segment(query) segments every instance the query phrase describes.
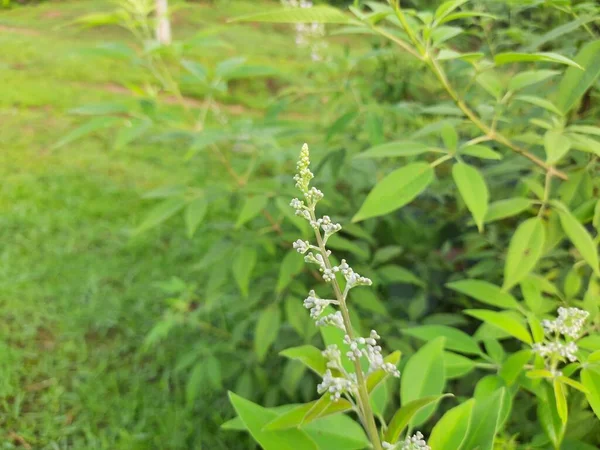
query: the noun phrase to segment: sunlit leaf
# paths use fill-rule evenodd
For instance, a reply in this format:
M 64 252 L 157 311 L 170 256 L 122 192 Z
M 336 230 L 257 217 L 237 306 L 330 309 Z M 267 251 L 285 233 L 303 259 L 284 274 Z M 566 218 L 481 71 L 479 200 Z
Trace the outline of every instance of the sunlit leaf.
M 422 192 L 434 180 L 434 172 L 430 165 L 425 163 L 413 163 L 394 171 L 389 174 L 383 179 L 377 183 L 373 189 L 368 195 L 361 207 L 352 220 L 354 222 L 386 214 L 400 208 L 410 202 Z
M 478 310 L 473 309 L 469 310 L 465 310 L 464 313 L 483 321 L 486 323 L 498 328 L 510 335 L 518 339 L 527 344 L 532 344 L 533 342 L 530 333 L 522 323 L 510 315 L 502 312 L 498 312 L 487 310 Z
M 453 166 L 452 175 L 455 182 L 461 195 L 473 217 L 477 225 L 480 233 L 483 229 L 484 218 L 487 212 L 489 197 L 488 189 L 485 180 L 479 171 L 474 167 L 464 163 L 458 163 Z

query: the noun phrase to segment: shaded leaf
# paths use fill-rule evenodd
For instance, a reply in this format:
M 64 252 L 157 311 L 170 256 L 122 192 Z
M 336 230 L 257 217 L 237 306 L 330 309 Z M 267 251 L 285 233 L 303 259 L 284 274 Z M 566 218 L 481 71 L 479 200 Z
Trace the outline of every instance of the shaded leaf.
M 279 331 L 280 323 L 280 313 L 279 309 L 276 305 L 272 305 L 261 312 L 256 326 L 254 340 L 254 350 L 260 362 L 264 361 L 268 351 L 276 339 Z
M 539 218 L 531 218 L 520 224 L 511 239 L 507 254 L 504 271 L 504 280 L 503 289 L 508 290 L 527 276 L 529 272 L 533 269 L 542 255 L 545 241 L 545 229 L 542 222 Z

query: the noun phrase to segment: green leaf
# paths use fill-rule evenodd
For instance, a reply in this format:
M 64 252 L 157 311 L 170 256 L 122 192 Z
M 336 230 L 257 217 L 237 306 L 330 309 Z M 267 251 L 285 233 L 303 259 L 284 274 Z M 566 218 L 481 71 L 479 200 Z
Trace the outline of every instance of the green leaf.
M 495 285 L 482 280 L 470 279 L 465 279 L 446 284 L 446 287 L 465 294 L 481 302 L 504 309 L 513 309 L 517 310 L 521 308 L 520 304 L 517 301 L 512 295 L 504 291 Z
M 277 417 L 266 425 L 263 429 L 265 431 L 279 430 L 292 428 L 296 428 L 309 423 L 316 419 L 320 419 L 329 415 L 342 413 L 352 409 L 352 404 L 345 399 L 340 399 L 336 402 L 331 402 L 329 394 L 326 395 L 317 400 L 295 407 Z M 320 414 L 312 419 L 308 423 L 305 419 L 310 411 L 314 409 L 319 403 Z
M 507 254 L 504 271 L 504 280 L 503 289 L 506 291 L 525 278 L 528 274 L 535 266 L 542 255 L 545 241 L 545 229 L 540 218 L 531 218 L 520 224 L 511 239 Z
M 582 151 L 594 154 L 600 157 L 600 142 L 587 136 L 581 134 L 569 133 L 569 137 L 573 148 Z
M 483 159 L 498 160 L 502 160 L 502 155 L 486 146 L 477 144 L 466 146 L 460 148 L 458 153 L 462 155 L 467 155 Z
M 486 310 L 480 310 L 472 309 L 470 310 L 465 310 L 464 313 L 483 321 L 488 324 L 500 329 L 506 333 L 530 345 L 533 343 L 531 336 L 528 330 L 523 326 L 521 322 L 510 315 L 505 313 Z
M 127 122 L 123 127 L 118 130 L 116 138 L 115 137 L 114 148 L 115 150 L 119 150 L 125 147 L 132 142 L 144 134 L 152 125 L 152 121 L 148 119 L 135 119 L 130 122 Z
M 445 351 L 443 355 L 444 361 L 444 365 L 447 379 L 463 378 L 462 377 L 476 369 L 475 362 L 467 357 L 451 352 Z
M 496 72 L 489 70 L 481 73 L 476 77 L 476 82 L 486 91 L 493 97 L 497 100 L 501 99 L 504 89 L 503 84 L 499 76 Z
M 268 196 L 259 195 L 255 196 L 246 198 L 243 206 L 238 216 L 235 226 L 237 228 L 239 228 L 262 212 L 262 211 L 266 206 L 268 202 Z
M 431 38 L 435 46 L 438 46 L 443 43 L 465 32 L 464 28 L 449 26 L 442 26 L 431 31 Z
M 548 111 L 561 116 L 563 115 L 562 111 L 557 108 L 553 103 L 546 99 L 534 96 L 524 95 L 519 95 L 514 97 L 515 100 L 523 101 L 545 109 Z
M 190 202 L 186 207 L 184 216 L 186 227 L 187 237 L 192 238 L 195 232 L 199 225 L 205 217 L 208 205 L 205 197 L 198 197 Z
M 358 307 L 364 310 L 367 310 L 384 316 L 388 314 L 387 309 L 385 305 L 373 291 L 369 289 L 364 289 L 358 290 L 352 293 L 351 298 L 353 303 Z
M 402 329 L 403 333 L 421 340 L 430 341 L 441 336 L 446 339 L 445 348 L 468 354 L 481 354 L 481 351 L 476 341 L 469 335 L 458 329 L 442 325 L 423 325 L 421 326 Z
M 532 356 L 531 350 L 521 350 L 510 355 L 502 364 L 502 366 L 499 372 L 500 377 L 502 377 L 508 387 L 514 384 L 518 377 L 523 372 L 524 366 L 528 363 Z
M 566 57 L 556 53 L 549 52 L 527 53 L 508 52 L 506 53 L 500 53 L 495 56 L 494 59 L 495 64 L 499 66 L 504 64 L 520 62 L 551 62 L 563 64 L 581 69 L 582 69 L 580 65 L 574 61 Z
M 509 83 L 509 90 L 516 91 L 532 85 L 546 80 L 559 74 L 559 71 L 551 70 L 536 70 L 532 71 L 527 71 L 521 72 L 512 77 Z
M 467 438 L 463 443 L 461 448 L 465 449 L 492 450 L 494 446 L 495 436 L 500 420 L 500 414 L 502 410 L 505 387 L 497 390 L 491 395 L 476 399 L 474 407 L 472 411 L 472 417 Z
M 556 379 L 566 385 L 568 385 L 576 389 L 585 394 L 589 394 L 589 390 L 582 384 L 565 376 L 559 375 Z
M 183 59 L 180 64 L 191 74 L 198 80 L 202 82 L 206 81 L 208 73 L 204 66 L 197 62 Z
M 384 413 L 389 401 L 389 390 L 387 384 L 383 383 L 376 387 L 370 394 L 370 402 L 373 412 L 376 416 L 383 417 Z
M 296 275 L 301 272 L 304 266 L 304 259 L 296 251 L 292 250 L 286 254 L 281 264 L 276 289 L 276 293 L 281 293 L 289 284 Z
M 319 375 L 321 376 L 325 373 L 327 361 L 319 349 L 311 345 L 304 345 L 302 346 L 294 347 L 283 350 L 279 354 L 288 358 L 299 361 Z
M 435 150 L 422 143 L 414 141 L 396 141 L 394 142 L 390 142 L 372 147 L 356 155 L 355 158 L 360 159 L 374 159 L 392 157 L 401 157 L 412 156 Z
M 340 450 L 361 450 L 369 447 L 370 443 L 362 427 L 352 418 L 342 414 L 335 414 L 320 418 L 307 425 L 301 427 L 317 445 L 320 450 L 329 450 L 333 449 Z
M 576 68 L 569 68 L 562 79 L 558 90 L 557 105 L 560 110 L 565 114 L 571 110 L 578 103 L 585 93 L 594 83 L 600 74 L 600 40 L 596 40 L 588 43 L 583 46 L 575 58 L 575 62 L 584 67 L 584 71 Z
M 381 267 L 377 271 L 377 273 L 383 280 L 389 284 L 392 283 L 402 283 L 413 284 L 419 286 L 425 286 L 425 283 L 411 272 L 404 268 L 400 266 L 396 265 L 386 265 Z
M 600 419 L 600 373 L 595 370 L 588 368 L 584 368 L 581 372 L 580 376 L 582 384 L 584 385 L 587 390 L 586 397 L 592 409 L 598 418 Z
M 207 378 L 209 382 L 214 389 L 222 389 L 222 385 L 221 364 L 218 358 L 210 354 L 203 362 L 205 369 Z
M 202 387 L 203 389 L 206 373 L 206 371 L 204 363 L 197 363 L 192 370 L 187 380 L 186 385 L 186 389 L 185 393 L 186 397 L 186 404 L 188 408 L 192 407 L 200 394 Z
M 490 203 L 485 218 L 485 222 L 487 223 L 502 219 L 507 217 L 511 217 L 519 214 L 531 207 L 532 201 L 529 199 L 521 197 L 514 198 L 506 199 Z
M 590 266 L 596 275 L 600 277 L 600 271 L 597 247 L 593 239 L 582 224 L 573 216 L 566 206 L 555 200 L 552 204 L 556 205 L 562 228 L 571 241 L 580 253 L 583 258 Z
M 336 234 L 330 237 L 327 242 L 327 246 L 333 250 L 337 250 L 346 251 L 353 254 L 362 260 L 368 259 L 370 255 L 367 246 L 362 246 L 355 243 Z
M 346 24 L 354 22 L 350 18 L 337 9 L 329 6 L 316 6 L 309 8 L 290 8 L 256 13 L 238 17 L 230 20 L 230 22 L 264 22 L 287 23 L 319 23 Z
M 455 127 L 448 123 L 446 123 L 441 130 L 442 139 L 446 148 L 451 150 L 455 150 L 457 148 L 459 137 Z
M 546 379 L 550 379 L 554 378 L 554 375 L 549 370 L 543 369 L 537 369 L 535 370 L 529 370 L 526 374 L 527 377 L 531 379 L 538 379 L 542 378 Z
M 261 312 L 256 326 L 254 340 L 254 350 L 260 363 L 263 362 L 267 354 L 269 349 L 276 339 L 279 331 L 280 323 L 280 312 L 277 305 L 272 305 Z
M 241 420 L 254 439 L 259 443 L 264 450 L 318 450 L 318 448 L 312 440 L 304 431 L 297 429 L 291 429 L 271 431 L 263 431 L 263 427 L 277 417 L 277 413 L 266 409 L 247 400 L 229 391 L 229 399 Z
M 340 115 L 327 130 L 325 139 L 327 143 L 332 137 L 346 129 L 349 124 L 358 116 L 358 111 L 352 110 Z
M 106 117 L 95 117 L 79 127 L 77 127 L 53 145 L 51 148 L 53 150 L 57 149 L 100 130 L 114 126 L 124 120 L 121 118 L 105 116 Z
M 553 386 L 556 402 L 557 410 L 563 424 L 567 424 L 568 414 L 568 409 L 567 405 L 566 394 L 564 386 L 556 377 L 553 381 Z
M 562 25 L 552 29 L 548 32 L 534 40 L 523 50 L 529 51 L 534 50 L 542 45 L 568 33 L 576 30 L 585 24 L 598 20 L 598 16 L 589 16 L 587 17 L 581 17 Z
M 544 136 L 544 145 L 547 157 L 548 164 L 554 164 L 560 160 L 569 150 L 571 147 L 571 140 L 559 130 L 548 130 Z
M 392 246 L 380 247 L 374 254 L 371 264 L 374 266 L 387 262 L 395 258 L 401 254 L 403 250 L 401 246 Z M 600 206 L 600 201 L 598 203 Z M 597 208 L 600 210 L 600 207 Z
M 243 247 L 237 254 L 232 263 L 232 270 L 234 278 L 243 296 L 248 298 L 250 278 L 257 261 L 257 253 L 255 248 L 249 247 Z
M 445 337 L 439 337 L 429 342 L 422 347 L 408 360 L 401 378 L 401 389 L 400 389 L 402 404 L 407 405 L 414 400 L 420 399 L 427 396 L 438 395 L 442 393 L 445 383 L 445 372 L 443 360 L 443 350 L 445 341 Z M 431 406 L 426 408 L 418 413 L 412 420 L 412 424 L 415 428 L 424 422 L 433 414 L 435 407 Z
M 481 12 L 469 11 L 465 11 L 463 12 L 459 12 L 448 15 L 442 19 L 438 21 L 438 25 L 442 25 L 442 24 L 465 18 L 480 17 L 484 17 L 492 19 L 496 19 L 496 16 L 489 14 Z
M 433 411 L 436 403 L 443 398 L 446 397 L 452 396 L 452 394 L 445 394 L 441 395 L 432 395 L 413 400 L 407 403 L 403 401 L 403 406 L 396 412 L 391 420 L 385 433 L 384 440 L 387 442 L 394 443 L 398 441 L 402 432 L 409 424 L 413 419 L 417 420 L 416 418 L 417 414 L 427 407 Z
M 475 403 L 474 398 L 469 400 L 447 411 L 436 424 L 433 429 L 429 438 L 428 443 L 432 450 L 460 450 L 468 434 L 471 422 L 471 418 Z
M 146 216 L 140 225 L 135 229 L 134 234 L 138 234 L 160 224 L 173 216 L 182 209 L 187 203 L 186 199 L 182 197 L 172 197 L 174 198 L 169 198 L 160 203 L 152 209 Z
M 435 20 L 438 21 L 446 17 L 456 9 L 469 1 L 470 0 L 451 0 L 443 3 L 436 9 L 434 17 Z
M 368 195 L 363 204 L 352 220 L 354 222 L 386 214 L 400 208 L 410 202 L 420 194 L 434 180 L 434 172 L 430 165 L 425 163 L 413 163 L 392 172 L 379 182 L 375 186 Z
M 474 167 L 464 163 L 458 163 L 453 166 L 452 174 L 455 182 L 461 195 L 472 215 L 477 225 L 480 233 L 483 229 L 484 218 L 487 212 L 489 196 L 488 189 L 485 180 L 478 170 Z

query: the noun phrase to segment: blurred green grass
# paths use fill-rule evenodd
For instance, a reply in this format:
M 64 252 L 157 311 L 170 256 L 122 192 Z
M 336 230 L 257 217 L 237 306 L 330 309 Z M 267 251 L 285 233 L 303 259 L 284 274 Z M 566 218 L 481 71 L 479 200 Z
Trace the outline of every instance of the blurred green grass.
M 177 221 L 132 239 L 129 231 L 137 225 L 148 207 L 140 196 L 150 188 L 186 180 L 195 175 L 178 151 L 167 151 L 158 145 L 138 144 L 116 152 L 110 148 L 113 137 L 108 131 L 53 151 L 50 147 L 80 121 L 66 111 L 86 103 L 131 100 L 113 86 L 144 83 L 145 73 L 125 62 L 87 56 L 83 50 L 105 42 L 127 41 L 126 32 L 115 28 L 82 29 L 71 25 L 73 20 L 83 14 L 110 9 L 111 3 L 99 0 L 74 0 L 14 8 L 0 13 L 0 246 L 0 448 L 133 450 L 138 449 L 196 449 L 207 440 L 197 410 L 186 409 L 181 389 L 164 371 L 173 357 L 165 350 L 143 355 L 139 350 L 144 337 L 162 314 L 165 296 L 155 285 L 173 276 L 193 277 L 191 270 L 202 244 L 197 238 L 190 244 Z M 189 37 L 202 30 L 230 43 L 226 48 L 206 49 L 203 63 L 241 54 L 258 63 L 275 65 L 291 75 L 308 60 L 307 50 L 294 49 L 291 28 L 225 25 L 226 18 L 256 10 L 253 1 L 218 2 L 219 6 L 190 4 L 174 15 L 174 26 L 177 37 Z M 242 104 L 243 109 L 269 102 L 269 91 L 258 82 L 237 87 L 227 102 Z M 278 3 L 266 2 L 268 8 Z

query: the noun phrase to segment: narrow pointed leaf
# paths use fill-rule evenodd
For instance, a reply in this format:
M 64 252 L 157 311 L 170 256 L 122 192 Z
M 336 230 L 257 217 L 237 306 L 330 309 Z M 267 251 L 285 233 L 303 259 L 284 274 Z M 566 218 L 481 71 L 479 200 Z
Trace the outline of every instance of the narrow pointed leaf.
M 497 54 L 494 58 L 494 62 L 498 65 L 519 62 L 551 62 L 563 64 L 575 67 L 582 69 L 580 65 L 574 61 L 566 57 L 556 53 L 549 52 L 527 53 L 508 52 Z
M 580 253 L 583 258 L 590 266 L 596 275 L 600 277 L 600 269 L 598 255 L 598 248 L 593 239 L 585 228 L 573 215 L 565 205 L 555 201 L 561 224 L 563 229 L 571 241 Z
M 407 427 L 411 420 L 419 411 L 428 406 L 438 402 L 441 398 L 452 396 L 452 394 L 444 394 L 442 395 L 436 395 L 428 396 L 408 402 L 401 407 L 395 414 L 389 424 L 385 434 L 384 440 L 387 442 L 393 443 L 397 442 L 403 430 Z
M 375 186 L 368 195 L 363 204 L 352 220 L 355 222 L 369 218 L 383 215 L 391 212 L 405 205 L 410 202 L 422 192 L 434 180 L 434 172 L 430 165 L 425 163 L 413 163 L 392 172 L 379 182 Z
M 504 271 L 504 280 L 503 289 L 507 291 L 516 284 L 526 277 L 535 266 L 542 255 L 545 241 L 545 229 L 540 218 L 531 218 L 520 224 L 511 239 L 507 254 Z
M 316 373 L 321 376 L 325 373 L 327 361 L 319 349 L 311 345 L 304 345 L 302 346 L 289 348 L 282 351 L 279 354 L 288 358 L 300 361 L 301 362 Z
M 429 438 L 428 443 L 432 450 L 460 450 L 463 442 L 466 440 L 471 422 L 471 417 L 475 403 L 475 399 L 469 399 L 468 401 L 451 409 L 444 414 L 434 427 Z
M 486 310 L 477 310 L 473 309 L 471 310 L 465 310 L 464 313 L 483 321 L 488 324 L 500 329 L 510 335 L 518 339 L 527 344 L 532 344 L 533 342 L 529 332 L 522 323 L 510 315 L 505 313 Z
M 572 67 L 567 70 L 559 86 L 558 95 L 556 103 L 560 110 L 565 114 L 571 110 L 580 100 L 588 89 L 592 86 L 600 74 L 600 40 L 596 40 L 588 43 L 583 46 L 576 57 L 574 61 L 582 66 L 584 70 Z
M 253 403 L 229 391 L 229 399 L 241 420 L 254 439 L 259 443 L 264 450 L 318 450 L 317 446 L 308 436 L 304 431 L 297 429 L 293 429 L 270 431 L 263 431 L 263 427 L 277 417 L 277 413 L 269 410 Z
M 483 177 L 478 170 L 474 167 L 464 163 L 458 163 L 453 166 L 452 175 L 460 193 L 475 221 L 480 232 L 483 230 L 484 218 L 487 212 L 489 196 L 488 188 Z
M 446 287 L 465 294 L 481 302 L 504 309 L 513 309 L 517 310 L 521 308 L 520 304 L 517 301 L 512 295 L 504 291 L 497 286 L 482 280 L 469 279 L 452 282 L 445 285 Z
M 445 337 L 439 337 L 424 345 L 413 355 L 409 359 L 404 369 L 401 379 L 401 387 L 400 391 L 402 404 L 405 405 L 414 400 L 433 395 L 437 395 L 441 394 L 444 388 L 446 378 L 443 359 L 443 350 L 445 342 Z M 412 420 L 412 426 L 418 426 L 427 420 L 434 411 L 434 406 L 423 408 Z

